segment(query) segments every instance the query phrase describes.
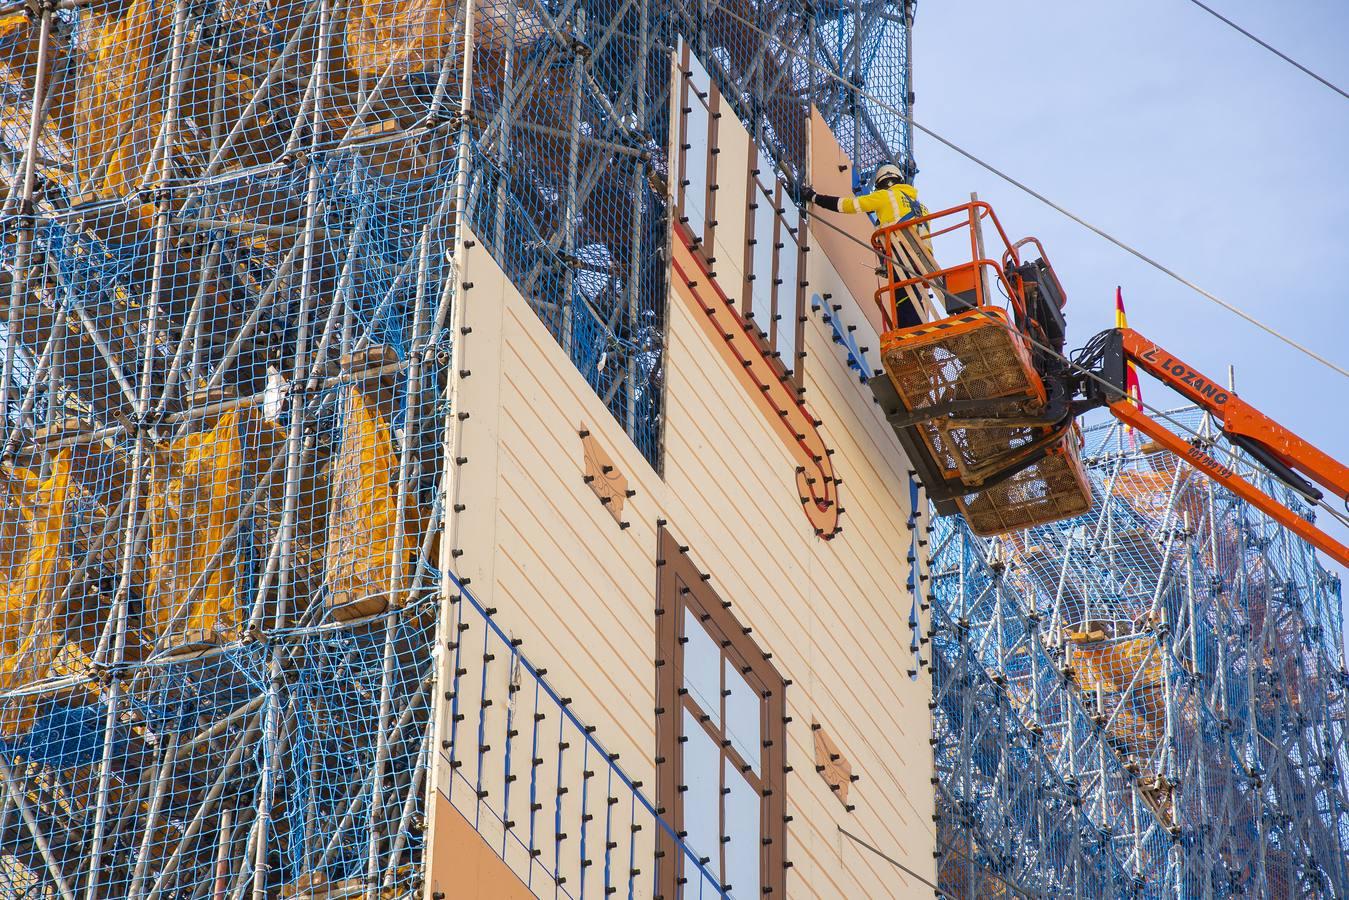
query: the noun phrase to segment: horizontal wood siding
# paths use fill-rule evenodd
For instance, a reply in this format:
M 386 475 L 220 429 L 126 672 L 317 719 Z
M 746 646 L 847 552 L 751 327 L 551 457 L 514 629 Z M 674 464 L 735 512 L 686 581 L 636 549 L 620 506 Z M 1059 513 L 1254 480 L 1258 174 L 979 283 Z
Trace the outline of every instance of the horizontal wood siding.
M 843 531 L 830 542 L 817 539 L 798 505 L 793 457 L 715 350 L 684 301 L 671 302 L 664 481 L 646 464 L 520 297 L 480 258 L 475 263 L 475 367 L 478 390 L 463 394 L 473 427 L 465 429 L 471 499 L 461 525 L 463 555 L 456 568 L 537 664 L 549 667 L 549 678 L 635 778 L 654 785 L 654 632 L 656 519 L 665 518 L 739 618 L 789 680 L 789 832 L 790 896 L 883 896 L 922 888 L 903 873 L 839 835 L 838 826 L 860 835 L 919 872 L 931 873 L 932 834 L 927 676 L 911 681 L 905 555 L 907 490 L 904 460 L 865 389 L 839 356 L 829 328 L 817 314 L 806 324 L 807 395 L 842 479 Z M 625 503 L 623 530 L 583 482 L 582 424 L 608 451 L 636 494 Z M 861 777 L 850 793 L 857 810 L 848 814 L 815 772 L 811 722 L 822 723 Z M 812 287 L 837 277 L 821 257 L 811 264 Z
M 461 411 L 470 413 L 463 440 L 465 508 L 459 523 L 461 557 L 454 564 L 534 663 L 548 668 L 549 678 L 632 776 L 654 789 L 656 521 L 664 518 L 738 618 L 792 686 L 787 689 L 788 727 L 789 897 L 848 898 L 927 895 L 930 888 L 840 835 L 840 825 L 930 879 L 934 876 L 928 672 L 911 679 L 907 546 L 907 466 L 895 439 L 820 315 L 811 313 L 805 327 L 806 402 L 818 420 L 841 484 L 842 532 L 829 542 L 817 538 L 801 508 L 792 454 L 719 353 L 688 302 L 676 294 L 669 304 L 664 478 L 650 467 L 486 253 L 470 254 L 472 375 L 460 392 Z M 579 429 L 586 427 L 634 490 L 618 523 L 583 481 L 584 461 Z M 812 722 L 820 722 L 860 777 L 848 796 L 856 811 L 847 812 L 815 770 Z M 811 293 L 828 292 L 851 307 L 861 343 L 876 347 L 876 336 L 823 252 L 810 253 L 808 269 Z M 732 297 L 739 292 L 741 260 L 718 258 L 717 279 Z M 723 192 L 741 187 L 722 177 Z

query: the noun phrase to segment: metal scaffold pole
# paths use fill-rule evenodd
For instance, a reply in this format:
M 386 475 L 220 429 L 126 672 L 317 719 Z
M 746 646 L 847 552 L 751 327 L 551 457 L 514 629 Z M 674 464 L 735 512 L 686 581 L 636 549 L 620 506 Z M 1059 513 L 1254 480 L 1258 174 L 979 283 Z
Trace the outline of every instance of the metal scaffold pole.
M 1343 765 L 1340 677 L 1316 678 L 1308 673 L 1343 671 L 1343 650 L 1315 623 L 1339 618 L 1321 603 L 1328 581 L 1308 546 L 1154 446 L 1117 439 L 1113 428 L 1088 429 L 1085 453 L 1098 502 L 1092 514 L 987 542 L 972 538 L 955 520 L 937 520 L 934 556 L 934 666 L 953 673 L 934 682 L 938 713 L 947 708 L 949 690 L 966 697 L 979 672 L 1003 687 L 1007 702 L 1054 749 L 1050 765 L 1066 783 L 1094 792 L 1081 809 L 1119 862 L 1116 872 L 1073 868 L 1074 892 L 1097 896 L 1228 897 L 1256 883 L 1276 894 L 1297 883 L 1313 894 L 1345 881 L 1345 865 L 1336 851 L 1348 807 L 1342 781 L 1328 782 L 1322 773 Z M 938 754 L 964 753 L 974 773 L 988 768 L 979 755 L 989 748 L 971 722 L 995 713 L 966 705 L 959 731 L 938 730 Z M 1037 848 L 1021 862 L 1044 885 L 1053 884 L 1052 856 Z M 1009 609 L 1029 623 L 1050 603 L 1049 631 L 1008 629 Z M 971 584 L 998 585 L 999 603 L 971 606 Z M 985 648 L 978 658 L 953 654 L 957 639 L 975 641 Z M 1062 680 L 1040 677 L 1040 658 L 1057 659 Z M 962 788 L 971 797 L 999 788 L 975 783 Z M 1080 828 L 1065 836 L 1081 861 Z M 961 540 L 975 542 L 965 555 L 950 552 Z M 1195 410 L 1170 414 L 1201 425 Z M 1329 742 L 1319 739 L 1326 728 L 1340 735 Z M 1265 475 L 1266 490 L 1283 490 Z

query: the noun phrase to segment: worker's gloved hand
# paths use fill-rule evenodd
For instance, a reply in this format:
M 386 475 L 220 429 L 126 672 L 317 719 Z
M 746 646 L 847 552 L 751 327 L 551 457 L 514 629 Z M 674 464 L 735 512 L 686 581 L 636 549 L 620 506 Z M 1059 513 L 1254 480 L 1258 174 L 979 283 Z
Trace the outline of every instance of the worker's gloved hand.
M 801 195 L 801 200 L 803 204 L 809 204 L 814 202 L 816 196 L 816 192 L 811 186 L 807 185 L 802 188 Z

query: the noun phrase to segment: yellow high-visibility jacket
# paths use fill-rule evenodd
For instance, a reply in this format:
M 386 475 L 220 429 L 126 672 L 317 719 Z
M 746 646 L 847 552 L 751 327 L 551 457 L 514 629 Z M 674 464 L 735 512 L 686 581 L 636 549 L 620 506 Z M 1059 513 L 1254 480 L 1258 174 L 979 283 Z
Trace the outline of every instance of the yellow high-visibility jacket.
M 883 189 L 877 189 L 858 197 L 845 196 L 838 199 L 838 212 L 847 213 L 869 212 L 875 214 L 881 226 L 889 225 L 907 218 L 925 215 L 928 211 L 919 203 L 916 189 L 911 185 L 900 183 Z
M 814 194 L 814 202 L 825 209 L 842 213 L 853 213 L 866 212 L 874 214 L 882 228 L 907 219 L 919 217 L 928 214 L 927 209 L 918 201 L 916 188 L 908 184 L 898 183 L 886 188 L 879 188 L 861 196 L 834 197 L 830 195 Z M 930 257 L 934 257 L 928 224 L 922 222 L 916 229 L 923 251 Z M 931 262 L 935 267 L 935 259 Z

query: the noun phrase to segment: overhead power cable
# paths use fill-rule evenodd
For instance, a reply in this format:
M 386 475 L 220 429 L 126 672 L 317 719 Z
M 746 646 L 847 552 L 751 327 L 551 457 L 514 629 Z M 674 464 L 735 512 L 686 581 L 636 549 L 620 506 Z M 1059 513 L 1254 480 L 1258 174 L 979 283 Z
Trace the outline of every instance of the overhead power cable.
M 1328 80 L 1279 50 L 1199 0 L 1188 0 L 1193 4 L 1276 56 L 1345 98 L 1349 100 L 1349 92 Z
M 882 109 L 906 121 L 916 129 L 1085 228 L 1282 342 L 1344 377 L 1349 379 L 1349 370 L 1339 365 L 1198 285 L 1129 244 L 1084 219 L 1012 176 L 915 120 L 912 115 L 889 104 L 866 89 L 853 84 L 826 67 L 786 44 L 777 35 L 771 34 L 724 5 L 718 12 L 736 20 L 761 36 L 773 42 L 786 53 L 805 63 L 821 74 L 837 82 L 847 90 L 867 99 Z
M 837 826 L 838 832 L 860 846 L 932 889 L 941 898 L 954 898 L 954 895 L 943 889 L 925 877 L 868 842 L 846 830 L 841 826 Z M 1004 887 L 1022 897 L 1032 896 L 1002 877 L 990 872 L 986 873 L 997 879 Z

